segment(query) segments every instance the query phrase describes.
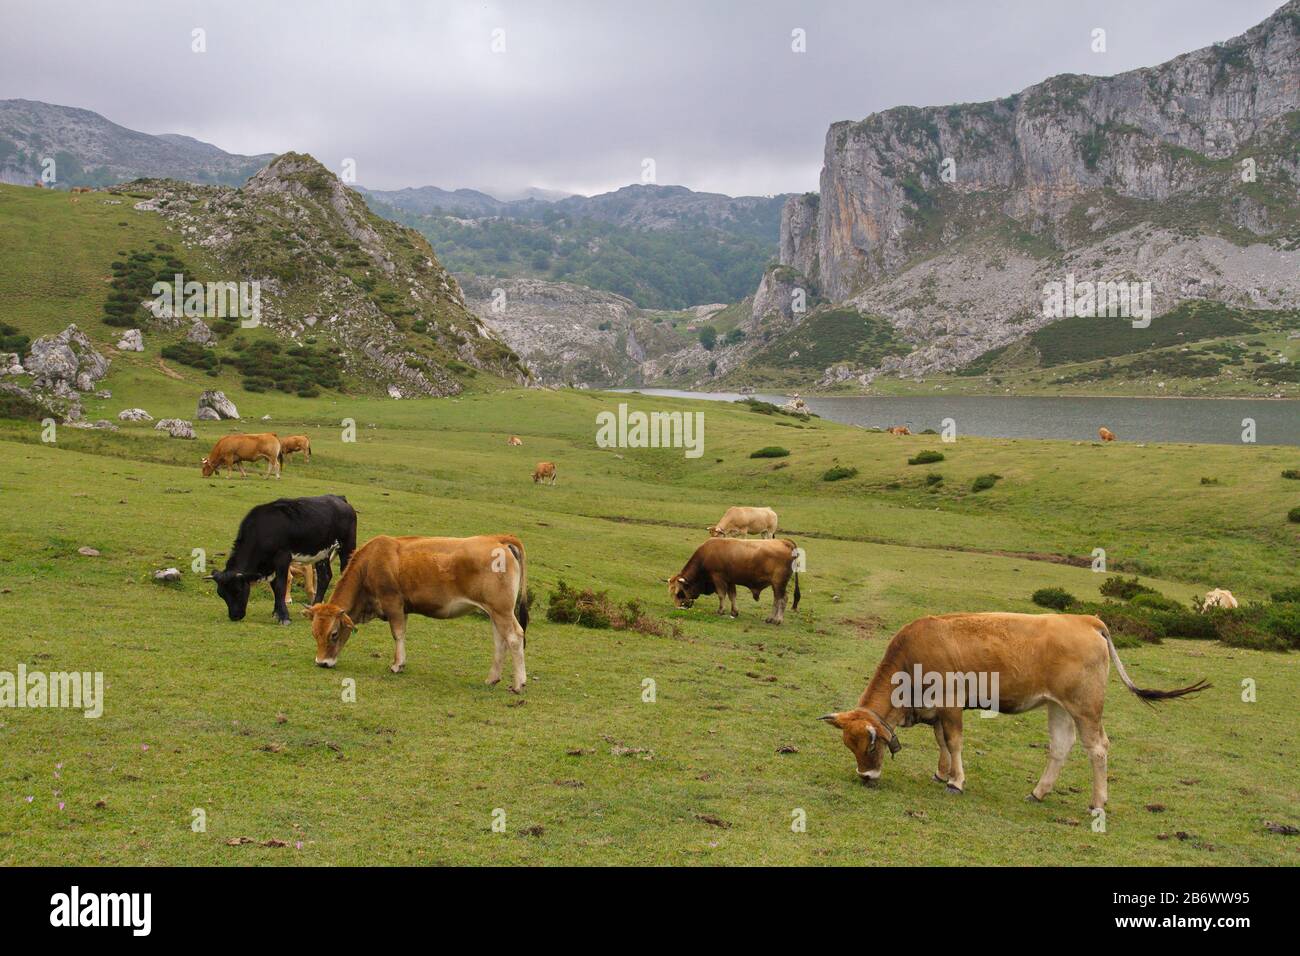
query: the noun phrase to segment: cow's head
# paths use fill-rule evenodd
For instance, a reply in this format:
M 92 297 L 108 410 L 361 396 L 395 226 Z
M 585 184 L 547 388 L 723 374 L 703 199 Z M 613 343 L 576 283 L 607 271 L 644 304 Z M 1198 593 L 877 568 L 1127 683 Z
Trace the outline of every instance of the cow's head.
M 309 606 L 303 609 L 303 615 L 311 621 L 312 631 L 316 644 L 315 664 L 319 666 L 330 668 L 334 667 L 343 648 L 355 627 L 354 623 L 345 611 L 337 605 L 326 602 Z
M 824 715 L 820 719 L 841 730 L 844 744 L 854 753 L 857 775 L 865 786 L 876 786 L 880 776 L 885 750 L 895 754 L 901 746 L 891 728 L 886 727 L 880 719 L 861 708 L 849 711 Z
M 723 533 L 717 525 L 712 525 L 705 528 L 711 537 L 719 537 L 723 535 Z
M 690 586 L 687 580 L 681 574 L 672 576 L 668 580 L 668 588 L 670 597 L 677 608 L 690 608 L 693 604 L 698 595 Z
M 251 585 L 253 577 L 242 572 L 227 570 L 213 572 L 212 579 L 216 583 L 218 595 L 226 602 L 230 619 L 236 621 L 242 620 L 246 613 Z
M 204 457 L 202 460 L 202 476 L 206 478 L 212 475 L 216 468 L 215 463 L 210 461 L 208 457 Z

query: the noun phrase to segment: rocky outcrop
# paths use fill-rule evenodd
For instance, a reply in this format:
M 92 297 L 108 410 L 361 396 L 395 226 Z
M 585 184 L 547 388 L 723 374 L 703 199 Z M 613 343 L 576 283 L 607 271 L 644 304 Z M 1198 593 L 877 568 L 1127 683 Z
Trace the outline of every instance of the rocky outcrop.
M 60 397 L 75 398 L 77 393 L 93 391 L 96 383 L 106 375 L 111 362 L 94 348 L 87 336 L 74 323 L 60 333 L 41 337 L 32 342 L 25 363 L 26 371 L 33 376 L 33 387 Z
M 165 431 L 173 438 L 196 440 L 192 424 L 188 421 L 179 419 L 170 418 L 159 420 L 155 426 L 155 430 Z
M 22 366 L 19 354 L 10 352 L 0 352 L 0 376 L 9 376 L 26 374 L 26 370 Z
M 137 421 L 153 421 L 153 417 L 145 410 L 141 408 L 129 408 L 121 411 L 118 415 L 119 420 L 136 422 Z
M 140 329 L 128 329 L 122 333 L 121 337 L 116 344 L 116 348 L 123 351 L 134 351 L 139 352 L 144 350 L 142 333 Z
M 1239 37 L 1153 67 L 1109 77 L 1057 76 L 1001 101 L 943 107 L 901 107 L 829 127 L 818 199 L 791 197 L 783 208 L 780 264 L 810 280 L 825 299 L 884 317 L 917 348 L 908 356 L 892 356 L 876 370 L 827 369 L 825 381 L 885 372 L 909 375 L 958 368 L 990 348 L 1013 341 L 1049 321 L 1041 317 L 1042 286 L 1071 272 L 1096 281 L 1123 277 L 1152 283 L 1156 315 L 1189 297 L 1257 308 L 1300 308 L 1300 208 L 1294 200 L 1300 187 L 1300 0 L 1290 0 L 1266 21 Z M 784 292 L 769 269 L 755 298 L 755 315 L 771 314 Z
M 202 420 L 220 420 L 227 419 L 238 420 L 240 416 L 236 405 L 225 396 L 224 392 L 217 390 L 205 390 L 198 399 L 196 417 Z

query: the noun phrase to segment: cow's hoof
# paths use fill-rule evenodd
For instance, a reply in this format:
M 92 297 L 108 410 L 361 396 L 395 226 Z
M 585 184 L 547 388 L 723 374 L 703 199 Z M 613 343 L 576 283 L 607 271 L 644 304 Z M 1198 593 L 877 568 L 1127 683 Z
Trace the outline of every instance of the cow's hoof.
M 932 775 L 932 779 L 935 781 L 943 784 L 947 784 L 947 778 L 936 773 Z
M 510 692 L 514 694 L 519 695 L 522 691 L 524 685 L 511 685 L 509 688 Z
M 291 623 L 290 619 L 287 616 L 283 618 L 277 618 L 277 623 L 281 626 L 289 626 Z
M 395 674 L 404 672 L 404 664 L 392 664 L 389 668 L 390 671 Z
M 1025 798 L 1026 802 L 1035 803 L 1042 803 L 1043 799 L 1035 794 L 1031 792 Z
M 950 783 L 946 787 L 946 792 L 953 795 L 963 795 L 964 790 Z
M 500 676 L 495 678 L 489 678 L 485 680 L 485 686 L 491 687 L 497 685 L 500 681 Z

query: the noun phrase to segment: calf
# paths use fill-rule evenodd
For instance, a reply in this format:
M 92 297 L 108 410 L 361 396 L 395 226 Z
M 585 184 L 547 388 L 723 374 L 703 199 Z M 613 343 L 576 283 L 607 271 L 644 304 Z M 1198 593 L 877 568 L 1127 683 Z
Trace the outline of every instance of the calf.
M 555 463 L 542 461 L 544 462 L 538 462 L 531 479 L 536 483 L 549 480 L 550 485 L 554 485 L 557 479 Z
M 273 474 L 279 479 L 283 457 L 279 439 L 272 433 L 226 435 L 217 441 L 208 456 L 202 459 L 202 476 L 206 478 L 225 467 L 227 479 L 236 466 L 239 470 L 242 478 L 247 476 L 243 466 L 244 462 L 265 459 L 267 463 L 267 478 Z
M 1233 594 L 1225 589 L 1217 588 L 1208 592 L 1205 596 L 1201 609 L 1203 613 L 1211 608 L 1235 609 L 1239 607 L 1239 603 Z
M 744 540 L 713 538 L 698 547 L 681 572 L 668 578 L 669 595 L 677 608 L 689 608 L 699 596 L 716 593 L 719 601 L 718 614 L 725 614 L 724 600 L 729 598 L 731 618 L 737 617 L 736 586 L 748 588 L 757 602 L 763 589 L 770 586 L 775 594 L 772 614 L 766 619 L 767 623 L 782 624 L 785 609 L 787 586 L 792 576 L 794 580 L 793 611 L 798 609 L 801 593 L 795 563 L 801 555 L 794 542 L 788 539 L 770 540 Z
M 327 495 L 292 499 L 281 499 L 254 507 L 242 520 L 225 568 L 211 576 L 216 583 L 218 594 L 226 603 L 230 619 L 236 621 L 245 617 L 251 583 L 269 577 L 273 577 L 274 614 L 279 624 L 288 625 L 289 617 L 285 602 L 290 565 L 295 562 L 314 565 L 316 576 L 314 602 L 322 600 L 331 577 L 330 558 L 337 551 L 342 572 L 346 568 L 356 546 L 357 514 L 343 496 Z
M 935 779 L 957 794 L 965 789 L 961 751 L 963 709 L 982 709 L 1017 714 L 1046 704 L 1048 710 L 1049 754 L 1047 766 L 1029 798 L 1040 802 L 1051 790 L 1078 733 L 1093 765 L 1091 808 L 1102 808 L 1107 800 L 1107 758 L 1109 742 L 1101 721 L 1110 660 L 1127 689 L 1148 702 L 1191 695 L 1211 686 L 1203 681 L 1174 691 L 1140 689 L 1129 679 L 1105 624 L 1095 616 L 1058 614 L 970 613 L 923 617 L 908 624 L 893 637 L 855 709 L 820 717 L 842 731 L 844 744 L 853 752 L 861 782 L 874 786 L 880 775 L 884 748 L 895 754 L 901 746 L 894 727 L 931 724 L 940 753 Z
M 312 456 L 309 435 L 295 435 L 293 436 L 285 436 L 280 438 L 280 446 L 283 457 L 299 452 L 303 453 L 306 460 L 310 461 Z
M 1109 429 L 1103 426 L 1098 429 L 1099 438 L 1104 442 L 1112 442 L 1116 440 L 1117 436 Z
M 519 436 L 515 435 L 511 435 L 508 439 L 507 444 L 510 446 L 522 446 L 522 441 Z
M 730 507 L 717 524 L 706 528 L 711 537 L 729 537 L 734 535 L 759 534 L 762 538 L 773 539 L 777 528 L 778 518 L 776 512 L 768 507 Z
M 514 673 L 510 689 L 518 694 L 526 682 L 524 651 L 528 618 L 525 550 L 519 538 L 505 534 L 458 538 L 381 535 L 368 541 L 356 554 L 328 602 L 305 608 L 303 614 L 311 620 L 316 646 L 315 664 L 333 668 L 354 627 L 376 618 L 388 621 L 396 647 L 391 672 L 402 672 L 405 662 L 405 637 L 407 614 L 418 614 L 438 619 L 457 617 L 477 609 L 486 612 L 492 623 L 495 655 L 486 682 L 492 686 L 500 680 L 505 648 L 511 651 Z

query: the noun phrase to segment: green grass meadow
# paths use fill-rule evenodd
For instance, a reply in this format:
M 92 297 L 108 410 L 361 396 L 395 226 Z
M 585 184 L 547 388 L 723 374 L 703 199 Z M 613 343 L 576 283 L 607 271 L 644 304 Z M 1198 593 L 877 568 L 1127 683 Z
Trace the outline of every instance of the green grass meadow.
M 1298 496 L 1280 470 L 1298 465 L 1295 448 L 1084 444 L 878 435 L 813 419 L 806 424 L 718 404 L 567 391 L 484 390 L 453 399 L 396 402 L 331 395 L 311 401 L 229 390 L 250 424 L 313 436 L 314 460 L 289 459 L 282 480 L 201 478 L 198 459 L 233 423 L 198 423 L 199 442 L 174 441 L 142 424 L 109 433 L 59 427 L 55 443 L 42 443 L 40 423 L 0 422 L 0 669 L 103 671 L 106 687 L 103 717 L 56 709 L 0 709 L 0 864 L 95 864 L 1296 864 L 1299 844 L 1264 827 L 1297 820 L 1296 713 L 1300 668 L 1294 656 L 1178 639 L 1121 651 L 1140 685 L 1170 688 L 1208 677 L 1212 691 L 1150 709 L 1112 678 L 1105 719 L 1112 746 L 1107 830 L 1094 833 L 1087 810 L 1089 763 L 1077 748 L 1044 805 L 1024 801 L 1047 759 L 1045 712 L 966 721 L 967 793 L 955 798 L 930 779 L 937 755 L 929 728 L 912 728 L 876 791 L 858 786 L 850 753 L 817 716 L 853 705 L 894 630 L 919 615 L 961 610 L 1036 610 L 1028 595 L 1052 585 L 1095 600 L 1102 574 L 1038 558 L 1106 549 L 1112 567 L 1136 561 L 1146 583 L 1181 601 L 1220 585 L 1249 600 L 1294 583 L 1300 544 L 1284 516 Z M 195 547 L 219 567 L 245 511 L 273 496 L 344 493 L 360 514 L 360 535 L 514 532 L 525 541 L 534 604 L 527 651 L 530 682 L 521 697 L 483 684 L 491 653 L 489 624 L 477 615 L 449 622 L 411 619 L 406 673 L 388 673 L 393 641 L 379 620 L 354 634 L 335 671 L 312 667 L 313 644 L 296 596 L 291 627 L 273 624 L 269 589 L 256 588 L 246 620 L 232 624 L 211 585 L 189 569 Z M 781 628 L 765 624 L 771 592 L 735 620 L 716 617 L 708 597 L 686 612 L 671 609 L 664 586 L 729 504 L 771 505 L 808 556 L 801 608 Z M 622 400 L 641 410 L 704 411 L 706 452 L 597 448 L 595 415 Z M 545 598 L 560 580 L 638 601 L 681 633 L 668 637 L 549 623 Z M 127 361 L 107 380 L 115 398 L 87 406 L 91 419 L 137 404 L 157 416 L 188 415 L 206 376 Z M 529 474 L 541 458 L 558 463 L 556 487 L 534 486 Z M 186 572 L 180 585 L 154 584 L 151 571 L 173 565 Z M 819 476 L 835 463 L 858 468 L 857 477 L 827 484 Z M 944 462 L 908 467 L 905 459 L 928 447 L 944 451 Z M 792 450 L 788 459 L 749 459 L 752 450 L 776 443 Z M 974 495 L 969 483 L 988 471 L 1004 476 L 994 488 Z M 356 442 L 342 441 L 342 419 L 356 421 Z M 1245 679 L 1256 683 L 1257 701 L 1242 702 Z M 946 476 L 936 491 L 925 488 L 927 472 Z

